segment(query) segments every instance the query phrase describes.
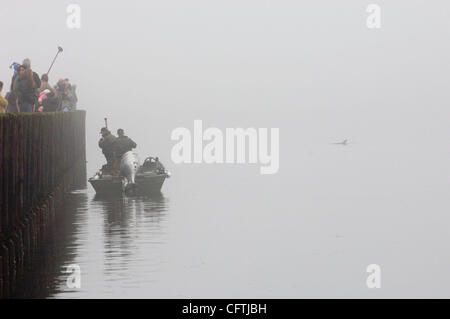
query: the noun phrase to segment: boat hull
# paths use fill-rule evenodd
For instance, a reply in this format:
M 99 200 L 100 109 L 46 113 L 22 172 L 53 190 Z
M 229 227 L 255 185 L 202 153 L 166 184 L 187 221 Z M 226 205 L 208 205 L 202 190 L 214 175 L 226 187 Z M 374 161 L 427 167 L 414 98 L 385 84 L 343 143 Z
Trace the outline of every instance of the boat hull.
M 137 174 L 135 179 L 136 185 L 136 189 L 137 193 L 142 194 L 148 194 L 160 192 L 161 189 L 166 178 L 166 175 L 146 174 Z
M 118 195 L 123 193 L 123 189 L 124 187 L 123 182 L 121 177 L 107 176 L 103 176 L 100 178 L 90 178 L 89 181 L 93 187 L 96 193 L 96 194 L 100 194 L 102 195 L 107 194 Z
M 124 154 L 121 160 L 120 167 L 120 173 L 117 175 L 112 175 L 109 171 L 105 172 L 103 169 L 96 173 L 94 177 L 88 179 L 98 195 L 109 195 L 126 194 L 130 195 L 137 194 L 152 194 L 160 192 L 166 178 L 170 177 L 170 172 L 168 172 L 157 158 L 148 157 L 140 167 L 137 155 L 130 151 Z
M 89 181 L 93 187 L 97 194 L 105 195 L 110 194 L 118 195 L 125 192 L 125 188 L 126 182 L 124 182 L 122 177 L 112 176 L 103 176 L 99 178 L 90 178 Z M 137 174 L 135 177 L 135 183 L 136 187 L 133 191 L 138 194 L 151 194 L 160 192 L 167 175 L 162 174 L 159 175 L 155 174 Z

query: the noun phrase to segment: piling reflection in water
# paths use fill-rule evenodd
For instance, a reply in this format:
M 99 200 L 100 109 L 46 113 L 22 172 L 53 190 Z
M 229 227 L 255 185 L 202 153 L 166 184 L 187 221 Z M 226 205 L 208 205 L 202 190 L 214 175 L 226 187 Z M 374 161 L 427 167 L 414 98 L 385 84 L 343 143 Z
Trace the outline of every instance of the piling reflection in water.
M 80 226 L 79 221 L 82 217 L 83 211 L 87 211 L 88 196 L 84 190 L 66 194 L 60 209 L 57 213 L 54 221 L 49 226 L 50 231 L 46 242 L 40 247 L 27 265 L 25 265 L 23 273 L 17 278 L 17 285 L 15 289 L 10 291 L 13 298 L 45 298 L 52 294 L 57 288 L 58 284 L 57 278 L 66 264 L 71 264 L 75 258 L 76 254 L 76 247 L 73 243 L 75 235 L 78 231 Z
M 164 240 L 165 232 L 161 224 L 165 221 L 168 201 L 162 193 L 145 197 L 96 197 L 90 189 L 84 189 L 66 195 L 63 209 L 52 228 L 51 236 L 46 244 L 28 266 L 18 281 L 17 287 L 10 296 L 20 298 L 68 298 L 104 296 L 117 291 L 116 287 L 128 288 L 138 286 L 139 282 L 147 278 L 146 273 L 151 272 L 161 260 L 156 257 L 161 250 L 157 248 Z M 69 275 L 66 268 L 73 263 L 81 268 L 82 285 L 80 289 L 69 288 L 66 283 Z

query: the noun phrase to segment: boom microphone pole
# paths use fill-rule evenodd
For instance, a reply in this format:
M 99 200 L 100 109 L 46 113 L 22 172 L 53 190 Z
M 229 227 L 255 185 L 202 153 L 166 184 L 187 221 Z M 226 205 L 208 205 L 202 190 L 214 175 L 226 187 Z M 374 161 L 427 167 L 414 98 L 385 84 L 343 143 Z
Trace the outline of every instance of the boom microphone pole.
M 58 46 L 58 51 L 52 62 L 48 71 L 47 74 L 48 75 L 55 61 L 59 54 L 59 53 L 63 52 L 63 51 L 62 47 Z

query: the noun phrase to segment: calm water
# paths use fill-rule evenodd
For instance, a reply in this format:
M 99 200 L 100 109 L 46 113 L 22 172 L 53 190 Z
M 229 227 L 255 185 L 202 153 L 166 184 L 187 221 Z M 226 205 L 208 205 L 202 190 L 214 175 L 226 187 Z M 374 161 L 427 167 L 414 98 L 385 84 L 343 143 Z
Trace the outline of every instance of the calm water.
M 56 298 L 134 297 L 139 298 L 263 297 L 274 298 L 319 297 L 449 297 L 450 263 L 448 222 L 450 170 L 447 164 L 450 154 L 443 146 L 448 129 L 443 120 L 423 117 L 420 121 L 424 128 L 417 128 L 418 122 L 405 123 L 403 131 L 394 130 L 396 119 L 385 120 L 363 110 L 358 115 L 362 122 L 354 126 L 356 138 L 347 146 L 331 145 L 336 139 L 311 123 L 320 120 L 332 130 L 347 115 L 331 110 L 326 114 L 305 110 L 301 120 L 280 123 L 282 137 L 279 174 L 260 176 L 258 165 L 176 165 L 161 156 L 173 176 L 164 183 L 162 194 L 147 198 L 97 198 L 91 186 L 68 195 L 65 218 L 43 268 L 37 268 L 31 278 L 38 281 L 38 296 Z M 382 289 L 370 290 L 366 287 L 366 266 L 374 262 L 382 267 Z M 69 289 L 66 285 L 66 266 L 77 263 L 81 268 L 81 289 Z M 102 161 L 93 142 L 87 173 L 92 174 Z M 383 124 L 382 140 L 375 134 L 374 127 Z M 434 122 L 434 130 L 426 130 L 430 120 Z

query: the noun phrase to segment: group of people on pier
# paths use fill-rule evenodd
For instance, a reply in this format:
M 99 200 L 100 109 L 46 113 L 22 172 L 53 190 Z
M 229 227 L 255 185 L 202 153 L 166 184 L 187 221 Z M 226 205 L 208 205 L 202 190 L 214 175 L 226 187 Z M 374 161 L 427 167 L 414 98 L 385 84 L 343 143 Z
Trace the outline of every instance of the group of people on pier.
M 15 62 L 9 67 L 14 69 L 14 73 L 11 82 L 10 91 L 3 98 L 2 92 L 4 84 L 0 80 L 0 113 L 11 112 L 9 113 L 30 112 L 46 112 L 65 111 L 76 110 L 78 99 L 76 93 L 76 85 L 72 85 L 68 79 L 60 79 L 54 87 L 49 84 L 49 79 L 48 74 L 43 74 L 40 78 L 37 73 L 32 70 L 30 59 L 26 59 L 20 64 Z

